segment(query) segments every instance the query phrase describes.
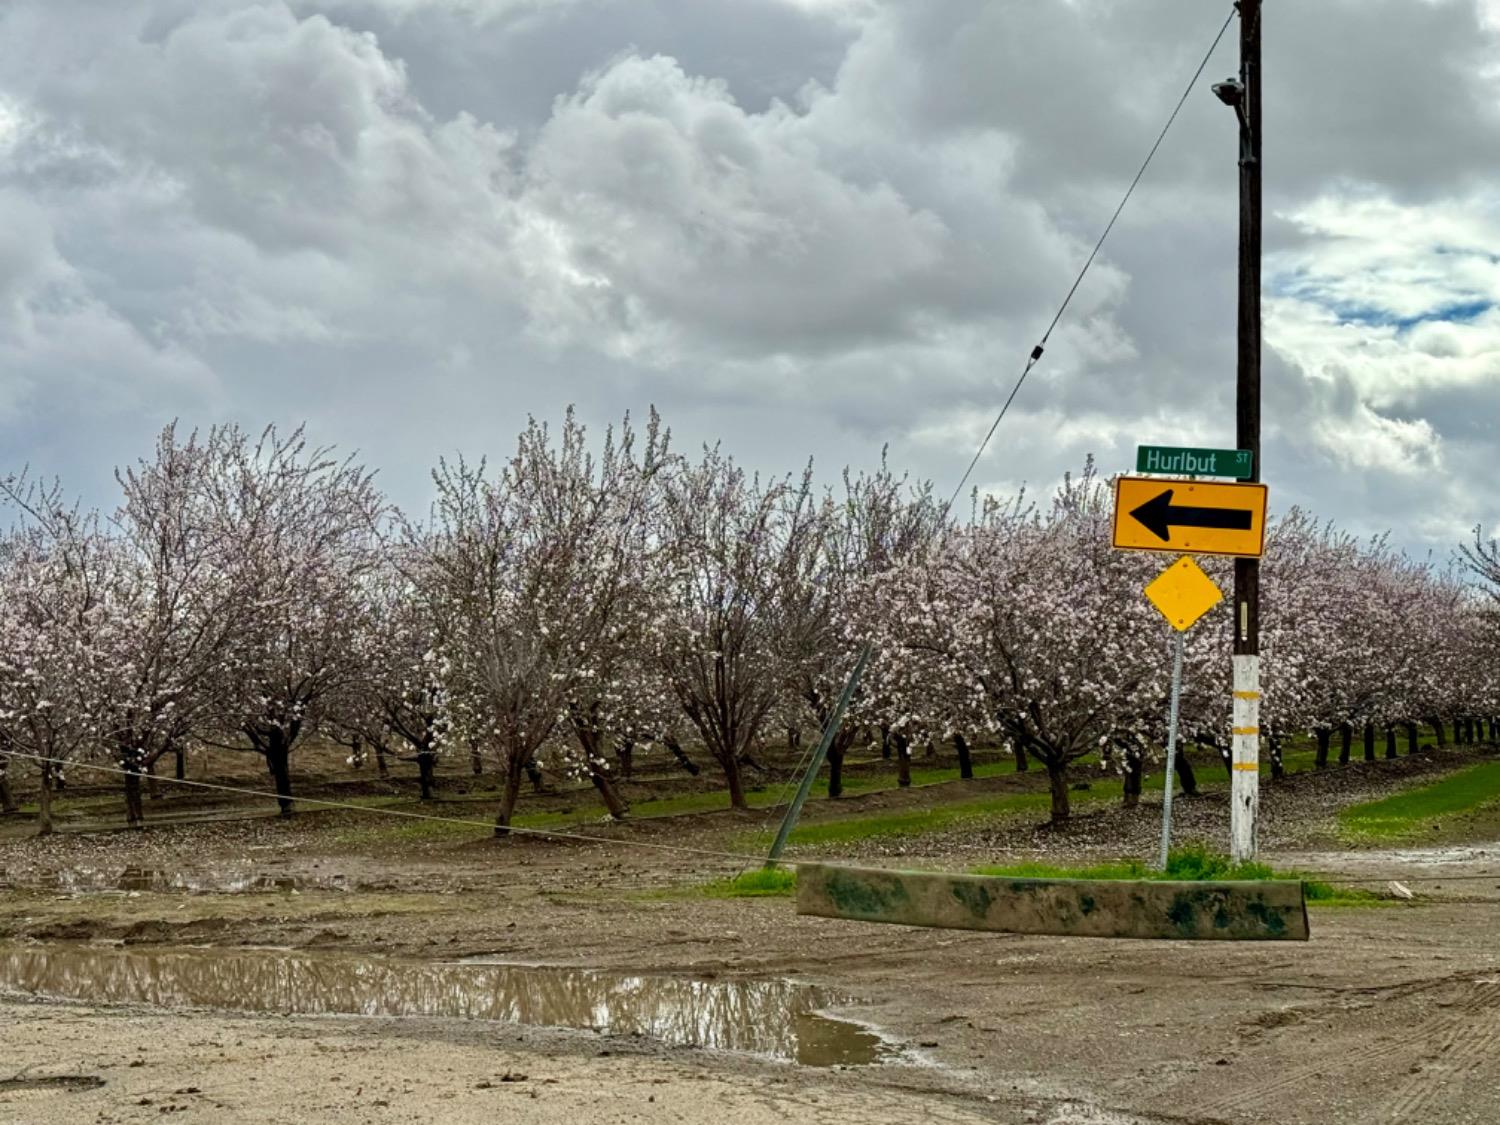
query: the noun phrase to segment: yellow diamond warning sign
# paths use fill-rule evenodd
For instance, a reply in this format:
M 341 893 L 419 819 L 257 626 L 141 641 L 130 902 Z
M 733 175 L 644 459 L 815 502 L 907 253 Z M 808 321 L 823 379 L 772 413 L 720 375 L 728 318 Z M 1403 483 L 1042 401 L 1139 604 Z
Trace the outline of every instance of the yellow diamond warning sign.
M 1183 556 L 1145 587 L 1144 594 L 1176 630 L 1186 631 L 1223 598 L 1222 592 L 1191 557 Z
M 1263 553 L 1267 496 L 1267 486 L 1257 483 L 1208 483 L 1200 481 L 1153 478 L 1119 477 L 1116 482 L 1113 540 L 1115 548 L 1233 556 L 1258 557 Z

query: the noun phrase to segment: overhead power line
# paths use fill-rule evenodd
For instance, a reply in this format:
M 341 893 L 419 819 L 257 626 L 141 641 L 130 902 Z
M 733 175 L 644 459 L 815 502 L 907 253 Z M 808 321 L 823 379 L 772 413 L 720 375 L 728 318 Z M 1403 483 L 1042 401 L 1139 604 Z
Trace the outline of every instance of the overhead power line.
M 959 497 L 997 429 L 1032 369 L 1041 358 L 1052 332 L 1057 326 L 1102 247 L 1202 74 L 1234 18 L 1236 11 L 1232 8 L 1189 81 L 1096 243 L 1072 284 L 1043 336 L 1033 349 L 1023 369 L 944 509 L 945 516 Z

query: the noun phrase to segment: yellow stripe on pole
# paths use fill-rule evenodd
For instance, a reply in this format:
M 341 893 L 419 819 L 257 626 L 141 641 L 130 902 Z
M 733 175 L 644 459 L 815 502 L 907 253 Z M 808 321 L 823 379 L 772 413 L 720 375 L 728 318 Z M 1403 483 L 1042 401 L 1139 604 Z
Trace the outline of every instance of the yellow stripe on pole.
M 1233 764 L 1233 769 L 1238 771 L 1257 772 L 1259 768 L 1259 764 L 1254 762 L 1237 762 Z
M 1258 727 L 1236 727 L 1232 729 L 1232 734 L 1238 736 L 1256 736 L 1260 733 Z
M 1233 691 L 1233 698 L 1250 700 L 1262 698 L 1260 691 Z

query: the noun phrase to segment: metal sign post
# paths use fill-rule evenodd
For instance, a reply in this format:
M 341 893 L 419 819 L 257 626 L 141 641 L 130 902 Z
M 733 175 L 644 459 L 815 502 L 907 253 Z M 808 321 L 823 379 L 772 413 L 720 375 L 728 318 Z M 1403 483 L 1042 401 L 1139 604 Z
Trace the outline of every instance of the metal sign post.
M 1179 721 L 1182 673 L 1186 631 L 1223 598 L 1222 592 L 1191 557 L 1183 556 L 1145 587 L 1144 593 L 1176 632 L 1173 651 L 1173 662 L 1166 750 L 1165 777 L 1159 869 L 1165 869 L 1169 858 L 1176 746 Z
M 1158 869 L 1166 870 L 1169 856 L 1174 782 L 1175 752 L 1177 737 L 1184 648 L 1186 631 L 1178 630 L 1174 639 L 1173 666 L 1165 767 L 1165 779 L 1160 849 Z

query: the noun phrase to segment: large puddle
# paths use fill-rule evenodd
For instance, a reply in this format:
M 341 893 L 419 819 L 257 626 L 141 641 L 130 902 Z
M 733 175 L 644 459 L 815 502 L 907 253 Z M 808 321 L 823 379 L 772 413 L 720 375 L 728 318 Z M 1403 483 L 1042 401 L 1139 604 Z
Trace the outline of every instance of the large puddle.
M 94 1003 L 138 1003 L 167 1008 L 204 1008 L 246 1013 L 462 1018 L 643 1036 L 671 1045 L 753 1053 L 810 1066 L 870 1064 L 895 1055 L 895 1050 L 877 1034 L 858 1023 L 829 1016 L 823 1010 L 849 999 L 818 988 L 784 980 L 711 981 L 669 976 L 629 975 L 578 969 L 467 962 L 427 964 L 273 952 L 206 950 L 145 951 L 58 945 L 0 947 L 0 989 Z

